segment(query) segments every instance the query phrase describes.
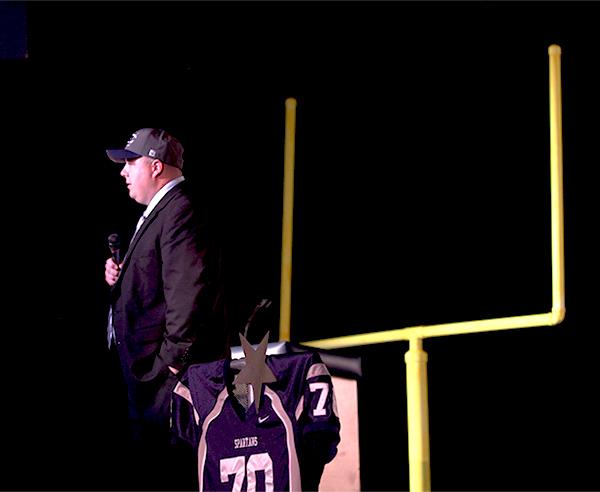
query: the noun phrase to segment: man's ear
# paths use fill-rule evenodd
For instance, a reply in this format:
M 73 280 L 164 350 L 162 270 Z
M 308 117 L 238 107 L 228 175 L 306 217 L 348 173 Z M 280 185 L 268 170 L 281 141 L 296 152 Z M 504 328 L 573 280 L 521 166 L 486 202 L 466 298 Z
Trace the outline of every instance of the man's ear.
M 164 168 L 164 164 L 158 159 L 154 159 L 151 164 L 150 163 L 152 173 L 152 177 L 157 177 L 162 173 Z

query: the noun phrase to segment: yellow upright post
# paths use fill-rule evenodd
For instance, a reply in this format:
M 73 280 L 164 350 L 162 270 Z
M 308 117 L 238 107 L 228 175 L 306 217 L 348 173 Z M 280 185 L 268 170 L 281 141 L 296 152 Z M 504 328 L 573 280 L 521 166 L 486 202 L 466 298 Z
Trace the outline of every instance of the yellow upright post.
M 280 303 L 280 318 L 279 341 L 290 341 L 291 301 L 292 257 L 293 223 L 294 181 L 294 157 L 295 147 L 296 99 L 288 98 L 285 102 L 286 109 L 285 122 L 284 167 L 284 181 L 282 235 L 281 276 Z
M 550 150 L 551 172 L 551 214 L 552 256 L 552 291 L 553 299 L 552 312 L 555 324 L 561 322 L 565 315 L 564 239 L 563 173 L 562 114 L 561 81 L 561 47 L 554 44 L 548 48 L 549 60 L 550 121 Z
M 427 354 L 423 349 L 422 338 L 411 338 L 409 350 L 405 355 L 407 387 L 407 407 L 409 454 L 409 476 L 411 492 L 427 492 L 431 490 L 430 473 L 430 465 L 428 407 L 427 362 Z

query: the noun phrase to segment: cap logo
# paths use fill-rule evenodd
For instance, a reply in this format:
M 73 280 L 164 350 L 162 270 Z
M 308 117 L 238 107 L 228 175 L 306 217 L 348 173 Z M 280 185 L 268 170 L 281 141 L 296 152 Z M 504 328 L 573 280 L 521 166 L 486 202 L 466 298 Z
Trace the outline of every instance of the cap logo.
M 128 146 L 138 137 L 137 133 L 133 133 L 129 140 L 128 141 L 126 145 L 127 146 Z
M 155 157 L 156 155 L 156 151 L 153 149 L 149 149 L 148 154 L 151 157 Z

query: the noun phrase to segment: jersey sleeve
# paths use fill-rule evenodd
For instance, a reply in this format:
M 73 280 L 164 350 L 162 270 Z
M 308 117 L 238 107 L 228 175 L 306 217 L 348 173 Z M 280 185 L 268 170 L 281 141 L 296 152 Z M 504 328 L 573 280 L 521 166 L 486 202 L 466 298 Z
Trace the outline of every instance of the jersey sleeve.
M 198 445 L 201 431 L 198 413 L 194 407 L 187 380 L 179 381 L 173 391 L 171 402 L 171 439 L 173 444 L 186 443 L 195 449 Z
M 298 422 L 300 427 L 301 436 L 299 446 L 299 459 L 302 479 L 303 489 L 308 490 L 318 490 L 318 485 L 325 465 L 333 459 L 337 453 L 337 447 L 340 441 L 340 424 L 334 390 L 330 373 L 325 365 L 315 353 L 306 373 L 303 393 L 299 408 Z

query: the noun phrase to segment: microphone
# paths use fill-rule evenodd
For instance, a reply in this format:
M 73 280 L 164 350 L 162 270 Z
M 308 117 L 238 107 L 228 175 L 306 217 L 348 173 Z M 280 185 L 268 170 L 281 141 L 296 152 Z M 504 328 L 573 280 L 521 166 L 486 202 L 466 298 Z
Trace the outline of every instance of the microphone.
M 112 258 L 114 262 L 118 265 L 120 264 L 120 237 L 118 233 L 113 233 L 108 236 L 108 246 L 111 252 Z

